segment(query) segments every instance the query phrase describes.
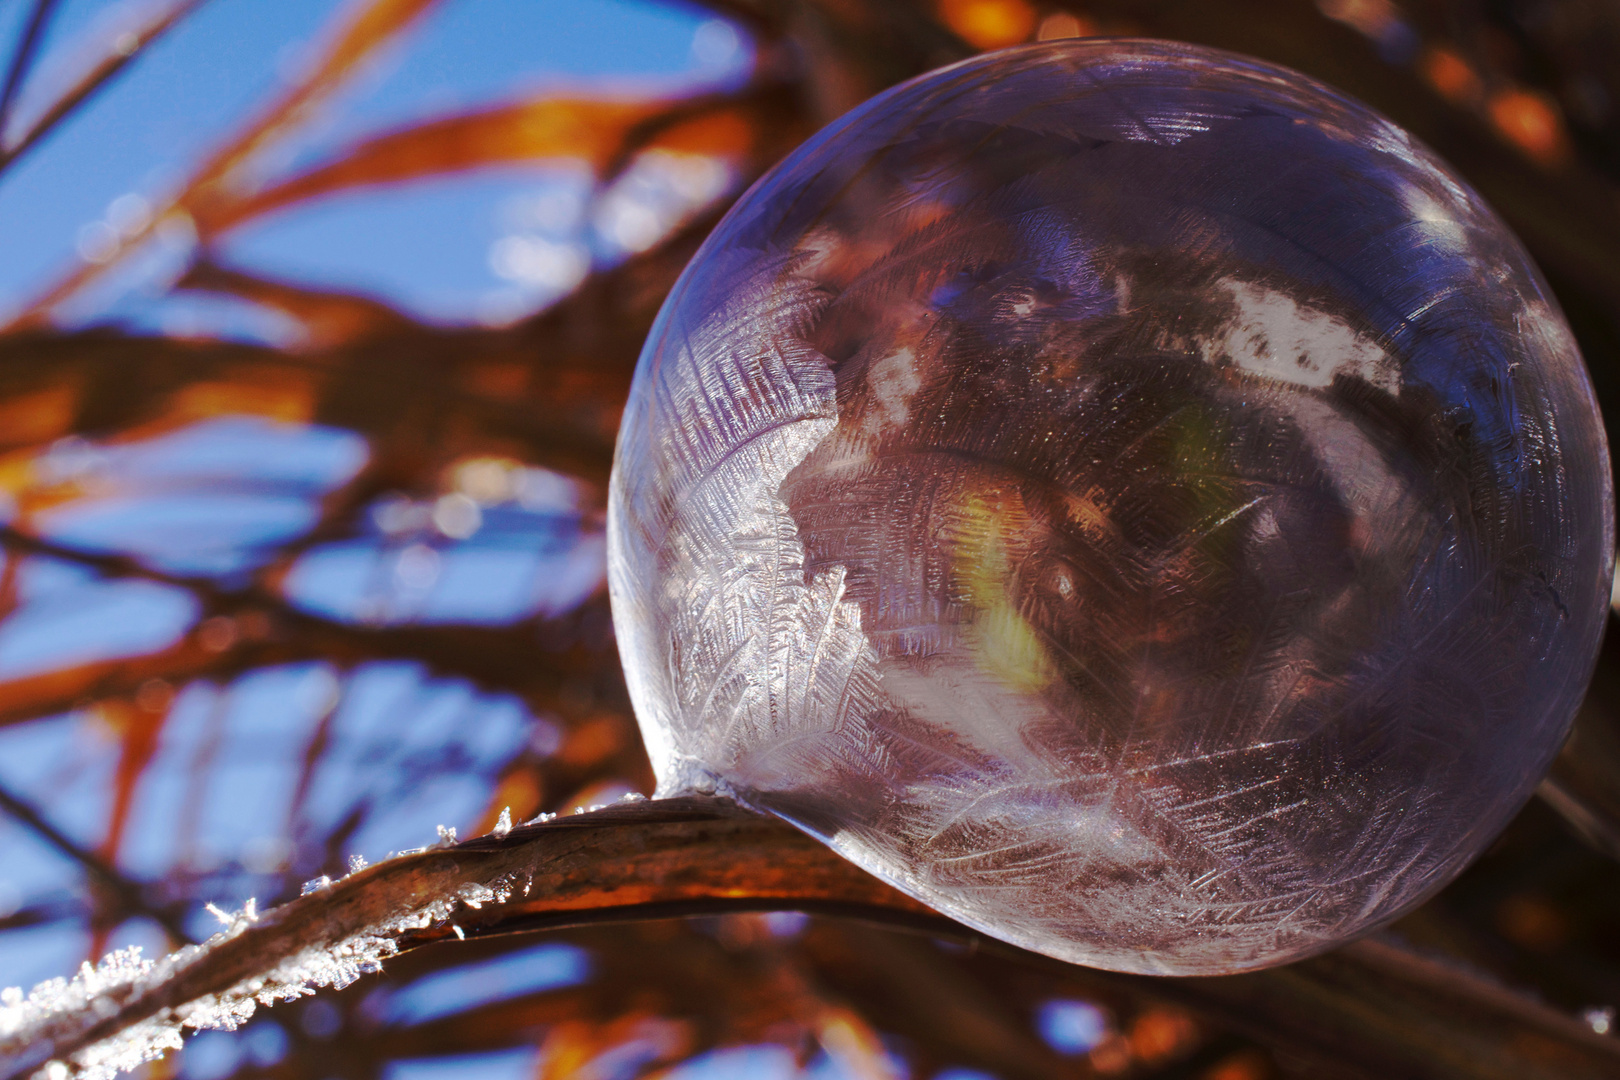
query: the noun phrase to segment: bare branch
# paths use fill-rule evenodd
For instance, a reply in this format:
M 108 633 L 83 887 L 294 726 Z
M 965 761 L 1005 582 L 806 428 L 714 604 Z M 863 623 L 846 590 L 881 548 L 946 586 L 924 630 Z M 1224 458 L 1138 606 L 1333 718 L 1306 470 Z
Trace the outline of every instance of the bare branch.
M 56 0 L 35 0 L 26 24 L 9 66 L 3 87 L 0 91 L 0 135 L 2 137 L 18 90 L 32 66 L 35 52 L 43 30 L 55 6 Z
M 848 916 L 973 942 L 981 949 L 1013 954 L 1083 991 L 1088 985 L 1173 1000 L 1269 1042 L 1326 1061 L 1348 1062 L 1386 1076 L 1595 1080 L 1620 1071 L 1620 1044 L 1536 1000 L 1381 937 L 1362 941 L 1329 955 L 1281 969 L 1215 978 L 1160 979 L 1092 971 L 1021 953 L 935 915 L 789 827 L 742 811 L 725 800 L 692 797 L 625 804 L 399 857 L 351 876 L 258 917 L 246 912 L 229 932 L 142 975 L 90 997 L 78 1009 L 37 1016 L 0 1043 L 6 1080 L 20 1080 L 54 1059 L 93 1072 L 121 1036 L 166 1031 L 175 1046 L 179 1029 L 242 1021 L 258 1003 L 299 996 L 318 985 L 340 985 L 399 951 L 438 941 L 632 919 L 764 909 L 796 909 Z
M 1616 680 L 1615 634 L 1610 634 L 1585 700 L 1576 717 L 1572 731 L 1551 770 L 1537 792 L 1591 847 L 1613 858 L 1620 858 L 1620 681 Z
M 251 1015 L 255 1004 L 301 996 L 317 985 L 344 984 L 401 949 L 455 935 L 637 916 L 729 899 L 757 907 L 822 907 L 895 911 L 926 919 L 925 909 L 784 826 L 716 800 L 687 799 L 629 804 L 512 830 L 509 834 L 397 857 L 257 917 L 248 909 L 230 930 L 191 952 L 182 951 L 150 971 L 123 969 L 130 976 L 83 994 L 66 993 L 67 1008 L 54 1009 L 7 1003 L 22 1015 L 0 1018 L 0 1057 L 6 1077 L 21 1078 L 55 1059 L 93 1076 L 105 1076 L 177 1045 L 180 1027 L 231 1026 Z M 100 977 L 100 984 L 119 978 L 114 970 Z
M 167 573 L 130 556 L 87 551 L 67 546 L 0 525 L 0 547 L 18 553 L 48 557 L 85 567 L 111 578 L 136 578 L 185 589 L 197 599 L 204 616 L 227 615 L 263 624 L 261 632 L 246 632 L 230 652 L 215 651 L 190 636 L 162 651 L 140 657 L 94 662 L 0 683 L 0 726 L 71 707 L 87 698 L 124 696 L 154 677 L 176 681 L 208 675 L 223 676 L 240 669 L 249 660 L 257 664 L 324 659 L 340 664 L 367 659 L 416 659 L 442 674 L 462 676 L 482 686 L 530 693 L 554 686 L 565 677 L 579 673 L 561 669 L 562 660 L 533 647 L 534 619 L 497 627 L 412 625 L 382 626 L 345 622 L 301 610 L 270 589 L 255 583 L 233 589 L 208 578 Z
M 14 142 L 0 149 L 0 172 L 6 168 L 35 145 L 129 64 L 154 41 L 168 32 L 201 4 L 205 0 L 183 0 L 165 11 L 156 19 L 134 31 L 132 40 L 120 40 L 70 87 Z M 8 118 L 0 114 L 0 123 Z
M 128 878 L 95 854 L 80 846 L 44 818 L 37 809 L 5 788 L 0 787 L 0 808 L 53 847 L 81 865 L 96 882 L 114 895 L 128 913 L 145 915 L 157 922 L 177 941 L 188 942 L 193 940 L 172 912 L 151 904 L 147 899 L 140 884 Z
M 309 334 L 310 344 L 319 348 L 329 348 L 368 338 L 401 333 L 413 325 L 408 317 L 382 300 L 367 296 L 334 290 L 323 290 L 244 272 L 205 258 L 195 263 L 175 284 L 176 289 L 205 291 L 238 296 L 286 314 L 299 321 Z

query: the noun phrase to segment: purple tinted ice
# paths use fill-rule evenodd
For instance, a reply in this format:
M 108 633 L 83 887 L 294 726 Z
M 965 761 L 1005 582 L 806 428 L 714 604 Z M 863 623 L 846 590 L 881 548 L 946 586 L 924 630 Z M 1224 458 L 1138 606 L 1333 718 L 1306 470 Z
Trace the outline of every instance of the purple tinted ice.
M 1094 40 L 1050 43 L 977 58 L 892 89 L 828 127 L 754 187 L 718 227 L 673 292 L 644 351 L 622 430 L 610 507 L 610 585 L 630 685 L 664 793 L 711 789 L 784 816 L 914 896 L 1008 941 L 1080 963 L 1141 972 L 1216 973 L 1282 962 L 1320 951 L 1396 916 L 1453 877 L 1522 805 L 1560 744 L 1592 667 L 1610 590 L 1613 542 L 1607 447 L 1581 359 L 1550 293 L 1510 231 L 1450 169 L 1381 116 L 1298 74 L 1230 54 L 1169 43 Z

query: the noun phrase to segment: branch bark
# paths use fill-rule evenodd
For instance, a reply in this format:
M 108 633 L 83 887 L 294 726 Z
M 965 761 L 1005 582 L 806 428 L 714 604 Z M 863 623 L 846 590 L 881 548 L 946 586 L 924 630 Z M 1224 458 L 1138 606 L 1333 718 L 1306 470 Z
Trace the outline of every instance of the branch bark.
M 238 932 L 216 940 L 153 980 L 138 982 L 34 1029 L 26 1045 L 1 1045 L 6 1080 L 21 1080 L 50 1061 L 83 1061 L 85 1052 L 145 1022 L 181 1022 L 195 1003 L 255 995 L 274 983 L 274 971 L 315 950 L 344 951 L 346 942 L 392 934 L 387 954 L 446 940 L 618 921 L 743 910 L 794 909 L 853 918 L 973 943 L 1061 973 L 1078 991 L 1101 986 L 1175 1002 L 1299 1055 L 1388 1077 L 1463 1077 L 1484 1080 L 1577 1080 L 1620 1075 L 1620 1043 L 1520 993 L 1379 936 L 1282 969 L 1211 978 L 1163 979 L 1088 970 L 1015 950 L 937 915 L 789 827 L 715 798 L 685 797 L 623 804 L 393 858 L 272 910 Z

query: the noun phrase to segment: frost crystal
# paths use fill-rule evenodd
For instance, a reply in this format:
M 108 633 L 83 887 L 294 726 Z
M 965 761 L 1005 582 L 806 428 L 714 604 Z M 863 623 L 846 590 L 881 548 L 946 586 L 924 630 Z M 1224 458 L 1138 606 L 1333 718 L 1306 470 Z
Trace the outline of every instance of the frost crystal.
M 9 1049 L 15 1044 L 27 1045 L 23 1038 L 56 1014 L 88 1010 L 97 1000 L 134 985 L 153 970 L 154 963 L 142 958 L 142 948 L 136 946 L 108 953 L 94 968 L 87 961 L 72 979 L 54 978 L 38 984 L 25 998 L 20 988 L 10 987 L 0 994 L 0 1046 Z
M 156 962 L 143 959 L 139 947 L 111 952 L 97 965 L 84 964 L 72 980 L 59 978 L 42 982 L 25 996 L 19 988 L 0 990 L 0 1072 L 29 1072 L 33 1080 L 106 1080 L 182 1046 L 184 1030 L 235 1029 L 251 1018 L 257 1008 L 314 994 L 319 988 L 344 988 L 363 975 L 380 970 L 384 960 L 398 952 L 397 939 L 406 932 L 445 922 L 460 906 L 475 908 L 507 900 L 518 883 L 513 877 L 491 883 L 466 883 L 450 894 L 401 911 L 340 940 L 303 949 L 267 971 L 245 979 L 227 990 L 166 1009 L 73 1053 L 51 1059 L 52 1048 L 71 1044 L 96 1024 L 172 980 L 263 919 L 251 898 L 240 911 L 230 912 L 208 905 L 225 928 L 200 945 L 188 946 Z M 306 884 L 303 895 L 332 887 L 325 876 Z

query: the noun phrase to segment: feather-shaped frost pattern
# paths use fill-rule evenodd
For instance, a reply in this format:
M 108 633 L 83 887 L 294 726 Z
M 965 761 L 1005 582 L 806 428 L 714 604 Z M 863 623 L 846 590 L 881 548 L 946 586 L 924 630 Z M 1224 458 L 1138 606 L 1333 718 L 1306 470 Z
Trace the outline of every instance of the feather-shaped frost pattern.
M 876 658 L 861 632 L 859 608 L 844 599 L 844 571 L 836 566 L 806 579 L 805 556 L 792 515 L 778 493 L 784 481 L 838 425 L 831 363 L 799 335 L 827 299 L 813 283 L 796 277 L 795 259 L 773 260 L 686 333 L 673 326 L 647 370 L 657 385 L 644 420 L 632 416 L 624 426 L 631 439 L 651 428 L 672 434 L 659 446 L 631 443 L 620 459 L 647 453 L 653 466 L 643 476 L 626 477 L 630 520 L 615 531 L 623 553 L 611 583 L 622 610 L 637 612 L 627 633 L 659 635 L 671 660 L 666 670 L 651 677 L 668 685 L 634 692 L 661 720 L 645 727 L 662 793 L 716 789 L 716 766 L 736 767 L 743 747 L 789 744 L 837 730 L 851 700 L 871 700 Z M 656 476 L 665 495 L 661 503 L 636 497 L 654 486 Z M 672 565 L 683 569 L 677 574 L 655 572 Z

